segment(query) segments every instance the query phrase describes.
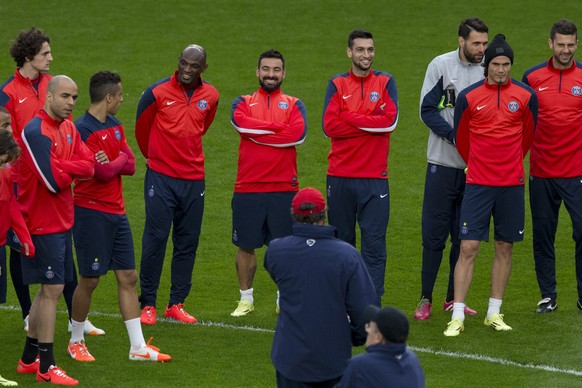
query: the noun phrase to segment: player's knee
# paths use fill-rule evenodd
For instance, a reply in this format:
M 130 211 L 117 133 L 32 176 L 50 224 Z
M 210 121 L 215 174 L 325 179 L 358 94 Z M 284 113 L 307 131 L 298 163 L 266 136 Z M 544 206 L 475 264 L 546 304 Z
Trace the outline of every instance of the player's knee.
M 44 298 L 46 299 L 50 299 L 56 301 L 59 299 L 62 294 L 64 288 L 64 284 L 44 284 L 40 287 L 39 291 L 39 295 Z
M 99 283 L 100 279 L 100 277 L 96 276 L 86 277 L 88 276 L 80 276 L 78 287 L 81 287 L 85 289 L 90 292 L 91 292 L 96 289 Z
M 137 285 L 138 276 L 136 270 L 118 270 L 120 271 L 116 271 L 116 276 L 117 276 L 120 287 L 124 287 L 129 288 L 134 290 Z

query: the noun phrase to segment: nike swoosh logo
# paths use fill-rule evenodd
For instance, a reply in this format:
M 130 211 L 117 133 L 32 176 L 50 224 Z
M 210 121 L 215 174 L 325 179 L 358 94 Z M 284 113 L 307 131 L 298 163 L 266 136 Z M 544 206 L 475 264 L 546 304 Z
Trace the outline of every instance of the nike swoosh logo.
M 43 376 L 41 375 L 43 374 L 37 373 L 37 377 L 39 377 L 45 382 L 50 382 L 51 380 L 49 377 L 48 379 Z
M 349 98 L 353 95 L 346 95 L 348 96 L 345 95 L 341 97 L 344 99 L 344 100 Z
M 481 105 L 483 106 L 479 106 L 475 109 L 480 110 L 486 107 L 488 105 Z
M 28 97 L 23 98 L 25 99 L 19 99 L 19 103 L 23 103 Z
M 107 138 L 107 135 L 105 135 L 101 137 L 103 141 L 104 140 Z
M 248 105 L 250 106 L 251 107 L 258 104 L 259 103 L 252 103 Z
M 70 354 L 73 359 L 77 358 L 76 357 L 76 352 L 73 352 L 71 353 Z
M 205 191 L 204 191 L 201 193 L 200 194 L 201 197 L 205 195 Z
M 524 230 L 519 230 L 519 233 L 520 235 L 524 233 Z
M 149 353 L 144 354 L 142 355 L 143 354 L 138 354 L 132 353 L 132 356 L 144 359 L 150 359 L 151 357 Z
M 539 86 L 538 91 L 542 91 L 547 89 L 550 87 L 540 87 Z
M 177 101 L 167 101 L 167 104 L 168 106 L 173 104 Z
M 380 198 L 384 198 L 387 197 L 388 193 L 380 195 Z

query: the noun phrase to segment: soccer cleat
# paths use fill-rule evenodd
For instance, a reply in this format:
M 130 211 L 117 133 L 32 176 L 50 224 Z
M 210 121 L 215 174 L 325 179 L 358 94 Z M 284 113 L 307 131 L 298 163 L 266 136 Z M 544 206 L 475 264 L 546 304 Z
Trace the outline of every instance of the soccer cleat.
M 430 301 L 427 299 L 422 298 L 424 299 L 421 299 L 414 313 L 414 318 L 418 320 L 427 320 L 430 318 L 432 306 Z
M 145 306 L 142 310 L 140 317 L 140 320 L 141 324 L 150 325 L 151 325 L 155 324 L 157 319 L 156 316 L 157 312 L 155 307 L 151 306 Z
M 513 329 L 503 321 L 503 314 L 492 314 L 488 319 L 487 317 L 484 321 L 484 326 L 489 326 L 493 328 L 497 331 L 509 331 Z
M 0 375 L 0 386 L 18 386 L 18 383 L 14 381 L 8 380 L 4 378 Z
M 24 319 L 24 331 L 27 332 L 28 332 L 29 328 L 29 315 L 27 315 Z
M 73 344 L 69 343 L 67 351 L 70 356 L 74 359 L 81 362 L 92 362 L 96 360 L 89 352 L 86 347 L 84 342 L 80 341 Z
M 254 311 L 254 306 L 250 301 L 246 300 L 242 300 L 238 302 L 238 306 L 237 307 L 231 314 L 231 316 L 237 317 L 246 315 Z
M 456 318 L 449 322 L 447 328 L 443 333 L 445 336 L 449 337 L 453 337 L 457 336 L 462 332 L 464 331 L 464 324 L 462 320 L 458 318 Z
M 37 357 L 35 361 L 29 364 L 26 364 L 21 361 L 23 360 L 19 360 L 16 371 L 20 374 L 30 374 L 37 373 L 40 363 L 40 359 Z
M 444 311 L 452 311 L 453 309 L 453 307 L 454 301 L 447 302 L 445 299 L 443 306 Z M 477 311 L 472 309 L 466 305 L 465 304 L 464 313 L 467 315 L 475 316 L 477 313 Z
M 102 336 L 106 334 L 105 331 L 93 325 L 90 320 L 87 319 L 85 322 L 84 329 L 84 334 L 94 336 Z
M 150 344 L 153 338 L 152 336 L 145 346 L 143 346 L 139 352 L 132 352 L 130 348 L 129 358 L 130 360 L 143 361 L 163 362 L 167 362 L 172 360 L 171 356 L 167 354 L 160 353 L 160 349 Z
M 166 306 L 165 313 L 164 312 L 165 317 L 169 318 L 188 324 L 195 324 L 198 320 L 183 309 L 183 304 L 176 304 L 171 307 Z
M 84 333 L 85 335 L 98 336 L 102 336 L 106 334 L 104 330 L 101 329 L 96 327 L 87 319 L 86 319 L 84 327 Z M 72 332 L 72 324 L 71 320 L 69 320 L 68 327 L 68 332 Z
M 73 386 L 78 385 L 79 382 L 75 379 L 67 375 L 64 370 L 56 366 L 51 365 L 46 373 L 37 372 L 36 376 L 36 380 L 42 382 L 49 382 L 53 384 L 62 385 Z
M 556 299 L 547 297 L 548 298 L 544 298 L 538 302 L 535 312 L 539 314 L 548 313 L 555 311 L 557 308 L 557 301 Z

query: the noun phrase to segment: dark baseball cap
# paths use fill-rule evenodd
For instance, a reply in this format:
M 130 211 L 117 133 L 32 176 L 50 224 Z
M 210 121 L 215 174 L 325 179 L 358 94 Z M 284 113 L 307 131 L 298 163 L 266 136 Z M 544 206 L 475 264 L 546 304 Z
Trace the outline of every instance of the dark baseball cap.
M 388 342 L 395 343 L 401 343 L 406 342 L 409 332 L 409 321 L 405 314 L 399 309 L 392 307 L 387 307 L 379 308 L 374 305 L 370 305 L 364 310 L 365 321 L 367 322 L 374 321 L 382 335 Z

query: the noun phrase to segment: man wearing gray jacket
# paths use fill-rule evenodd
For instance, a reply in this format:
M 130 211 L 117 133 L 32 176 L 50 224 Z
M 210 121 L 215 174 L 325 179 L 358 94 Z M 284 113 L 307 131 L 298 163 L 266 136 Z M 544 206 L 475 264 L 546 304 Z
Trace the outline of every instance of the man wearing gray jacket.
M 449 258 L 450 267 L 448 289 L 443 307 L 444 311 L 452 311 L 454 295 L 454 270 L 459 254 L 459 218 L 465 183 L 465 163 L 457 152 L 454 142 L 453 120 L 456 95 L 466 87 L 484 78 L 484 71 L 481 64 L 488 41 L 488 28 L 480 18 L 469 18 L 462 21 L 458 30 L 459 49 L 437 56 L 428 66 L 421 91 L 420 106 L 420 117 L 430 130 L 427 151 L 428 165 L 426 175 L 422 215 L 422 289 L 420 301 L 413 317 L 418 320 L 426 320 L 430 318 L 432 306 L 432 294 L 448 236 L 451 235 L 451 246 Z M 465 306 L 465 314 L 475 315 L 477 312 Z

